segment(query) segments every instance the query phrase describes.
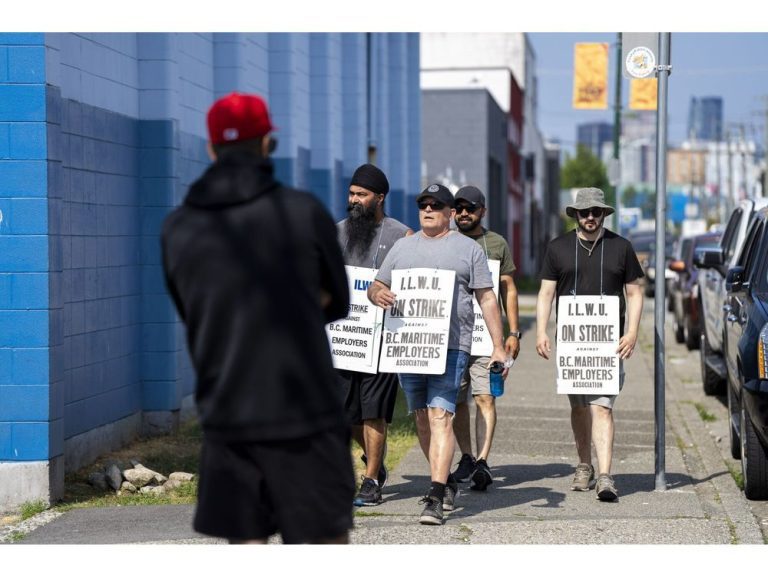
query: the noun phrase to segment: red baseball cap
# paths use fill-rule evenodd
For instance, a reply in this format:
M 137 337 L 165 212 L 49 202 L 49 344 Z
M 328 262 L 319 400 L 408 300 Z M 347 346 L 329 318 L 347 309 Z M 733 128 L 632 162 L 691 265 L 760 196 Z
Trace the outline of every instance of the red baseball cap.
M 233 92 L 217 100 L 210 108 L 207 115 L 207 122 L 210 141 L 214 144 L 230 143 L 245 140 L 259 138 L 274 130 L 266 103 L 263 99 L 256 95 Z

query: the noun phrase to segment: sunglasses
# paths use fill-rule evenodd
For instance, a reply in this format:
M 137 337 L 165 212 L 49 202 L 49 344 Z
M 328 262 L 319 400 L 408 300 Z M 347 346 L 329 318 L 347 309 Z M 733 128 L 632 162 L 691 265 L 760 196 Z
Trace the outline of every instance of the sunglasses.
M 589 209 L 577 210 L 577 212 L 580 218 L 587 218 L 590 214 L 596 218 L 600 218 L 604 213 L 603 209 L 599 208 L 587 208 Z
M 437 201 L 421 201 L 417 203 L 419 210 L 425 210 L 429 207 L 434 211 L 442 210 L 446 207 L 445 203 Z
M 470 214 L 474 214 L 480 208 L 479 206 L 475 206 L 463 204 L 459 205 L 456 205 L 455 209 L 457 214 L 461 214 L 462 212 L 466 211 Z

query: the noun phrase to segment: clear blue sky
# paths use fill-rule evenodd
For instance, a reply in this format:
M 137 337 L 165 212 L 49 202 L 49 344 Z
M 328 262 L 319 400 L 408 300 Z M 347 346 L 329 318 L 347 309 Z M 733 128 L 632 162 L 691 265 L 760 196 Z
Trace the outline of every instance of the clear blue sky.
M 724 129 L 731 123 L 744 123 L 747 137 L 763 144 L 768 100 L 768 33 L 701 33 L 688 32 L 671 34 L 671 55 L 672 73 L 669 79 L 668 122 L 668 140 L 670 147 L 685 139 L 690 97 L 719 96 L 723 98 L 724 118 Z M 607 42 L 611 44 L 609 91 L 609 107 L 614 101 L 616 63 L 615 50 L 616 33 L 531 33 L 529 37 L 535 53 L 539 84 L 539 126 L 545 138 L 559 138 L 565 149 L 572 147 L 576 139 L 576 126 L 581 123 L 595 121 L 614 122 L 612 109 L 603 111 L 577 110 L 572 109 L 573 67 L 573 45 L 578 42 Z M 628 80 L 624 79 L 622 87 L 622 107 L 627 107 L 629 87 Z

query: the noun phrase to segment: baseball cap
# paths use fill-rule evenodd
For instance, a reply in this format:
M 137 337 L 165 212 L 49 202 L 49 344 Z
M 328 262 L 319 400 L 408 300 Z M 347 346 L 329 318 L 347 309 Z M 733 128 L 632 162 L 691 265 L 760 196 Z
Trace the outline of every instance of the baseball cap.
M 214 144 L 223 144 L 258 138 L 262 137 L 275 129 L 271 122 L 266 102 L 258 95 L 233 92 L 216 101 L 209 110 L 207 116 L 207 122 L 210 142 Z
M 440 184 L 432 184 L 425 188 L 422 192 L 416 199 L 416 203 L 427 197 L 431 197 L 447 205 L 452 208 L 454 207 L 454 197 L 448 188 Z
M 463 200 L 473 205 L 478 206 L 485 207 L 485 197 L 481 190 L 474 186 L 468 185 L 460 188 L 457 192 L 455 198 L 456 201 Z

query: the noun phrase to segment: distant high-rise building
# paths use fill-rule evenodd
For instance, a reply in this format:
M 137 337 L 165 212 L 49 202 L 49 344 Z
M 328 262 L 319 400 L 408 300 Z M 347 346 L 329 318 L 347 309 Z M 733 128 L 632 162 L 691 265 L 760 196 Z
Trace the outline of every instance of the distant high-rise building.
M 689 139 L 708 141 L 722 141 L 723 107 L 722 97 L 708 97 L 700 98 L 692 97 L 690 103 L 687 135 Z
M 577 144 L 588 148 L 596 157 L 600 158 L 604 142 L 611 142 L 613 138 L 613 124 L 605 122 L 592 122 L 577 125 Z

